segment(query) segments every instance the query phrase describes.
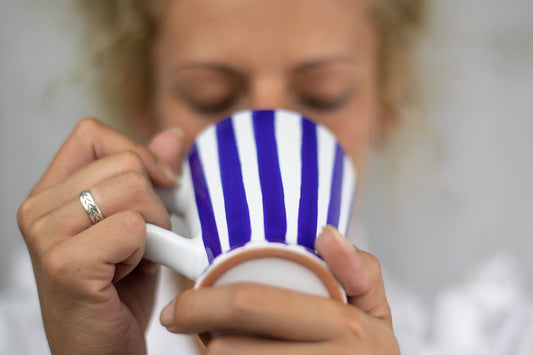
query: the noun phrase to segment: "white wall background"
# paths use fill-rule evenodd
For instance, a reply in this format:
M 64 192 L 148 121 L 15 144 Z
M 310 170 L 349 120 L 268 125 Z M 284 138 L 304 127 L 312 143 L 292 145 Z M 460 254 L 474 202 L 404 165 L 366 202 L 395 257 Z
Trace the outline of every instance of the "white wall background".
M 485 261 L 503 255 L 516 264 L 516 274 L 527 292 L 533 296 L 533 138 L 533 3 L 529 0 L 435 0 L 428 35 L 421 49 L 424 65 L 420 68 L 425 84 L 425 115 L 435 133 L 440 151 L 435 164 L 430 164 L 431 155 L 418 153 L 418 168 L 412 188 L 401 197 L 401 205 L 393 201 L 384 185 L 391 182 L 378 174 L 372 177 L 363 212 L 369 247 L 380 259 L 390 276 L 430 305 L 441 289 L 461 282 Z M 80 59 L 77 51 L 82 45 L 76 38 L 78 30 L 74 22 L 68 21 L 45 1 L 17 0 L 1 0 L 0 7 L 0 215 L 3 232 L 0 241 L 0 295 L 10 290 L 11 266 L 16 260 L 27 259 L 16 223 L 16 210 L 77 120 L 88 114 L 94 115 L 92 100 L 82 85 L 72 80 Z
M 529 0 L 435 0 L 428 35 L 420 51 L 424 64 L 421 70 L 423 80 L 426 116 L 436 136 L 436 143 L 440 152 L 435 162 L 427 162 L 433 156 L 418 151 L 418 177 L 401 201 L 401 207 L 390 208 L 390 199 L 383 198 L 383 182 L 391 182 L 378 176 L 368 196 L 367 220 L 371 247 L 394 274 L 427 297 L 434 295 L 442 285 L 460 281 L 481 263 L 495 255 L 504 255 L 516 261 L 520 278 L 526 283 L 529 291 L 533 291 L 533 207 L 533 109 L 533 3 Z
M 17 0 L 1 0 L 0 5 L 0 160 L 1 183 L 0 188 L 0 213 L 3 232 L 0 241 L 0 285 L 5 288 L 13 257 L 21 257 L 20 251 L 24 250 L 24 245 L 16 223 L 16 213 L 17 209 L 46 167 L 68 132 L 71 130 L 76 119 L 85 114 L 90 103 L 81 86 L 70 83 L 62 85 L 60 84 L 74 74 L 75 63 L 79 60 L 77 49 L 80 45 L 76 41 L 71 28 L 72 24 L 61 19 L 61 15 L 50 6 L 47 1 Z

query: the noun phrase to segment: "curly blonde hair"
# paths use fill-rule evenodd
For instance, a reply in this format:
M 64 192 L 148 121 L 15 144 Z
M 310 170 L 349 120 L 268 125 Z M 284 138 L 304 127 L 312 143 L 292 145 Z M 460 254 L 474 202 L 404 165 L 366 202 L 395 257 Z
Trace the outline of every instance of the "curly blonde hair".
M 150 108 L 152 97 L 152 81 L 150 48 L 158 29 L 158 20 L 168 0 L 78 0 L 78 4 L 85 21 L 88 47 L 91 64 L 95 69 L 99 98 L 104 108 L 124 128 L 128 127 L 124 120 Z M 427 0 L 367 0 L 370 6 L 371 14 L 381 41 L 380 56 L 382 94 L 382 103 L 385 110 L 393 116 L 399 117 L 403 107 L 408 104 L 413 95 L 412 74 L 410 70 L 411 56 L 416 35 L 423 25 Z

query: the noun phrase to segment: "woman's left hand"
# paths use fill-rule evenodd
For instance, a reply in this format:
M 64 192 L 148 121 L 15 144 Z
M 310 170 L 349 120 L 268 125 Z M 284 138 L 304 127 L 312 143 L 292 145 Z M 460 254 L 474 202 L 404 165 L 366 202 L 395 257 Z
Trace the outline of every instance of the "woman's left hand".
M 161 322 L 173 333 L 202 333 L 212 331 L 230 331 L 213 339 L 208 345 L 207 354 L 359 354 L 401 354 L 392 327 L 391 313 L 385 294 L 380 265 L 376 258 L 370 254 L 355 248 L 333 228 L 326 227 L 316 240 L 316 248 L 346 291 L 348 298 L 347 304 L 330 299 L 278 288 L 248 283 L 235 284 L 185 291 L 166 307 L 161 314 Z

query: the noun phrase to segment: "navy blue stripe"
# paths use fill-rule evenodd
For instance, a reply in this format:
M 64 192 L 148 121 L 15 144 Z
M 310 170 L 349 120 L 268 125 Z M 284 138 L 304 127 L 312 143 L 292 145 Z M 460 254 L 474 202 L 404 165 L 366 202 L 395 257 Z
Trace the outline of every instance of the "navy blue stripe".
M 317 137 L 315 124 L 307 120 L 302 120 L 302 143 L 301 160 L 302 164 L 301 169 L 301 188 L 299 209 L 298 222 L 298 244 L 306 247 L 310 249 L 314 249 L 314 243 L 316 235 L 317 222 L 318 210 L 317 212 L 318 196 L 318 169 L 317 146 Z
M 231 118 L 219 123 L 216 128 L 218 144 L 218 156 L 220 164 L 220 172 L 224 198 L 230 248 L 244 245 L 250 240 L 251 230 L 249 215 L 249 210 L 244 187 L 240 161 Z
M 341 147 L 336 143 L 336 147 L 335 156 L 332 177 L 330 195 L 330 201 L 328 209 L 327 224 L 338 228 L 339 220 L 340 216 L 341 198 L 342 187 L 343 173 L 343 167 L 344 163 L 343 154 Z
M 256 142 L 257 148 L 258 167 L 262 193 L 265 231 L 265 236 L 268 241 L 284 241 L 287 228 L 285 207 L 284 200 L 284 194 L 279 164 L 279 160 L 275 137 L 275 113 L 272 111 L 255 111 L 253 115 L 254 134 Z
M 202 237 L 209 263 L 211 263 L 213 259 L 221 253 L 221 248 L 212 204 L 204 173 L 198 154 L 196 144 L 191 149 L 189 155 L 189 161 L 192 178 L 194 186 L 195 195 L 202 232 Z

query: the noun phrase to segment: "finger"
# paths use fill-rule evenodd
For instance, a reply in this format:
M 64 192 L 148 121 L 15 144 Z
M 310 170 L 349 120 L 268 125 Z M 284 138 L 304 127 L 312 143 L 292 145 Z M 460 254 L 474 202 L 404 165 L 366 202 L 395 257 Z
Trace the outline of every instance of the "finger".
M 109 178 L 91 187 L 91 194 L 103 215 L 107 218 L 124 210 L 132 210 L 138 212 L 146 222 L 155 224 L 165 228 L 170 228 L 170 220 L 165 207 L 153 189 L 146 176 L 135 171 L 128 171 Z M 26 234 L 31 251 L 40 254 L 44 253 L 47 249 L 64 240 L 72 237 L 91 227 L 92 223 L 81 203 L 78 196 L 74 195 L 69 201 L 60 207 L 35 221 Z
M 76 236 L 56 245 L 44 254 L 43 263 L 47 276 L 54 286 L 69 290 L 74 296 L 87 297 L 93 302 L 103 302 L 115 296 L 116 289 L 110 286 L 112 282 L 119 280 L 132 271 L 142 258 L 144 252 L 145 224 L 141 215 L 133 211 L 123 211 L 112 216 L 95 225 Z
M 321 255 L 328 265 L 335 276 L 344 288 L 347 294 L 349 303 L 374 316 L 391 322 L 391 312 L 385 295 L 385 291 L 382 277 L 380 264 L 374 256 L 368 253 L 358 249 L 351 245 L 348 239 L 344 237 L 333 227 L 326 226 L 316 239 L 315 245 L 317 252 Z
M 238 283 L 228 285 L 185 291 L 163 310 L 160 322 L 172 332 L 181 333 L 202 333 L 212 331 L 237 331 L 283 339 L 301 341 L 323 341 L 337 336 L 344 331 L 343 321 L 351 317 L 357 320 L 359 311 L 355 308 L 330 299 L 269 286 L 247 283 Z
M 101 181 L 127 171 L 134 171 L 147 176 L 142 160 L 138 154 L 132 151 L 124 151 L 119 153 L 103 158 L 81 168 L 61 182 L 43 191 L 28 198 L 21 207 L 20 213 L 24 218 L 25 221 L 33 221 L 68 202 L 81 191 L 96 184 Z
M 210 341 L 207 347 L 208 353 L 219 354 L 232 354 L 236 355 L 243 354 L 265 355 L 280 354 L 302 355 L 325 354 L 339 354 L 342 352 L 338 352 L 327 342 L 319 342 L 305 343 L 290 341 L 283 341 L 271 339 L 255 337 L 250 337 L 234 335 L 223 335 L 217 337 Z
M 184 138 L 184 133 L 179 127 L 174 127 L 160 133 L 153 138 L 148 147 L 158 158 L 169 166 L 173 171 L 178 172 L 180 171 L 183 158 L 185 153 Z
M 104 157 L 126 150 L 134 151 L 140 156 L 147 171 L 154 184 L 164 186 L 169 186 L 174 183 L 176 175 L 172 169 L 158 159 L 146 148 L 135 142 L 125 135 L 94 119 L 89 118 L 81 120 L 62 146 L 41 179 L 32 192 L 32 194 L 43 190 L 55 184 L 87 164 Z

